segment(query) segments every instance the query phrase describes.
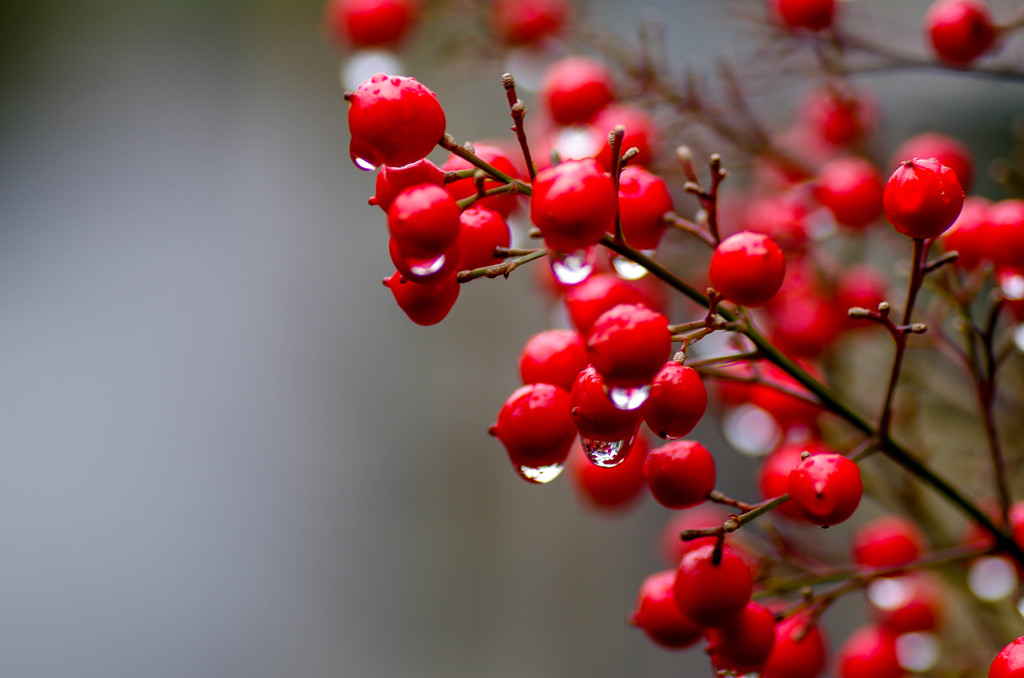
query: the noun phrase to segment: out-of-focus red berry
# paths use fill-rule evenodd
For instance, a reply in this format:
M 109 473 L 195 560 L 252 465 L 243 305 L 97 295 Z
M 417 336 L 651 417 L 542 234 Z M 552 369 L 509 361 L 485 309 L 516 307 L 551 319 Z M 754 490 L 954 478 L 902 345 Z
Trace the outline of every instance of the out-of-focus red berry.
M 974 172 L 974 165 L 972 155 L 967 146 L 950 136 L 937 132 L 923 132 L 912 137 L 903 142 L 892 154 L 890 165 L 897 166 L 904 160 L 910 158 L 933 158 L 954 171 L 961 185 L 965 192 L 970 191 L 973 182 Z
M 569 0 L 494 0 L 491 4 L 491 25 L 498 37 L 510 45 L 529 45 L 559 33 L 566 22 L 569 13 L 570 5 Z
M 583 56 L 571 56 L 559 60 L 550 65 L 543 78 L 540 91 L 541 100 L 554 121 L 560 125 L 567 125 L 589 122 L 614 99 L 614 85 L 610 71 L 601 63 L 591 58 Z
M 820 202 L 831 211 L 839 225 L 855 229 L 862 229 L 875 221 L 881 216 L 883 187 L 882 178 L 873 164 L 863 158 L 853 157 L 842 157 L 830 161 L 819 170 L 815 188 L 815 195 Z
M 367 47 L 391 47 L 397 45 L 405 36 L 416 20 L 419 12 L 419 3 L 415 0 L 330 0 L 325 9 L 325 20 L 330 37 L 340 46 Z
M 838 672 L 840 678 L 899 678 L 905 674 L 899 663 L 896 648 L 896 635 L 886 629 L 874 626 L 864 626 L 854 632 L 842 645 L 837 656 Z
M 957 251 L 959 256 L 954 265 L 964 270 L 973 270 L 986 260 L 992 261 L 992 254 L 998 252 L 998 236 L 991 227 L 988 216 L 991 201 L 981 197 L 972 196 L 966 197 L 960 214 L 949 229 L 940 236 L 940 245 L 947 251 Z
M 995 41 L 996 33 L 994 23 L 987 5 L 977 0 L 938 0 L 929 9 L 925 15 L 924 22 L 926 37 L 937 56 L 950 65 L 965 67 L 990 50 Z
M 835 0 L 771 0 L 771 4 L 776 15 L 787 28 L 794 29 L 821 30 L 831 26 L 834 18 L 835 10 Z
M 515 180 L 520 176 L 517 169 L 506 153 L 497 147 L 486 144 L 474 144 L 474 152 L 478 157 Z M 508 193 L 486 197 L 474 203 L 475 206 L 483 206 L 497 212 L 506 219 L 518 203 L 518 194 Z M 470 197 L 478 193 L 472 176 L 446 184 L 446 190 L 457 200 Z M 447 171 L 470 169 L 473 165 L 459 156 L 451 154 L 440 169 Z M 497 188 L 503 184 L 491 179 L 485 179 L 484 190 Z
M 912 563 L 920 556 L 925 547 L 925 538 L 919 527 L 909 519 L 896 515 L 885 515 L 861 526 L 855 531 L 852 541 L 853 556 L 856 563 L 867 567 L 883 569 L 897 567 Z
M 624 104 L 612 104 L 602 109 L 592 121 L 592 125 L 604 140 L 617 125 L 623 125 L 625 132 L 621 149 L 623 153 L 635 146 L 639 152 L 629 164 L 644 166 L 649 165 L 652 159 L 659 140 L 656 126 L 648 113 L 642 109 Z M 609 172 L 612 167 L 611 147 L 606 143 L 602 143 L 596 160 Z

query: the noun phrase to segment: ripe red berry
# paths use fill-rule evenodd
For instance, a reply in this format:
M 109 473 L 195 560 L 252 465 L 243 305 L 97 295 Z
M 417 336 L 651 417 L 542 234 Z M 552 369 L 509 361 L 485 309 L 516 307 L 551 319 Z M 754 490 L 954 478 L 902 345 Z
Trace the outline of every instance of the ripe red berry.
M 643 417 L 649 429 L 661 438 L 668 439 L 680 438 L 689 434 L 705 414 L 708 402 L 707 391 L 697 371 L 669 360 L 661 369 L 652 380 L 647 401 L 643 405 Z
M 726 512 L 720 505 L 704 503 L 694 507 L 674 513 L 662 530 L 659 548 L 662 559 L 666 564 L 677 565 L 685 554 L 694 549 L 707 544 L 713 544 L 717 541 L 715 537 L 705 537 L 685 541 L 680 538 L 680 534 L 687 530 L 721 527 L 726 516 Z M 738 540 L 743 536 L 739 533 L 735 533 L 730 544 L 732 548 L 742 554 L 743 552 L 737 548 Z
M 914 562 L 923 552 L 925 545 L 925 539 L 919 527 L 909 519 L 896 515 L 885 515 L 859 527 L 854 534 L 852 541 L 853 558 L 858 564 L 872 568 L 889 568 L 902 566 Z
M 765 308 L 770 314 L 770 335 L 774 344 L 789 355 L 800 358 L 816 358 L 833 346 L 834 340 L 843 327 L 849 315 L 830 298 L 826 298 L 817 286 L 797 285 L 790 288 L 785 287 L 769 301 Z
M 603 313 L 594 323 L 586 337 L 585 346 L 592 364 L 601 375 L 609 388 L 634 388 L 648 386 L 666 361 L 671 351 L 671 334 L 666 316 L 642 305 L 632 304 L 620 304 Z
M 474 145 L 474 152 L 478 157 L 514 179 L 519 178 L 518 170 L 505 152 L 494 146 L 479 143 Z M 474 203 L 474 206 L 481 206 L 489 208 L 507 218 L 517 204 L 518 194 L 508 193 L 486 197 Z M 476 195 L 477 190 L 474 178 L 468 177 L 445 184 L 446 190 L 457 200 Z M 442 171 L 455 171 L 469 169 L 474 167 L 470 162 L 452 153 L 442 166 Z M 492 179 L 485 179 L 484 190 L 496 188 L 503 185 Z
M 781 249 L 766 235 L 746 231 L 741 231 L 723 240 L 715 249 L 709 269 L 709 278 L 716 291 L 733 303 L 754 307 L 763 305 L 780 289 L 785 276 L 785 259 Z
M 623 153 L 634 146 L 638 149 L 638 154 L 630 162 L 634 165 L 646 166 L 650 164 L 658 139 L 656 127 L 649 114 L 642 109 L 624 104 L 612 104 L 601 110 L 591 123 L 604 141 L 617 125 L 623 125 L 625 132 L 621 148 Z M 602 143 L 596 160 L 609 172 L 612 167 L 611 147 L 606 143 Z
M 841 93 L 832 87 L 827 87 L 811 91 L 804 102 L 802 113 L 810 130 L 823 141 L 833 146 L 845 146 L 865 138 L 875 127 L 875 119 L 874 104 L 862 92 L 847 92 Z
M 413 282 L 420 283 L 435 283 L 447 277 L 453 277 L 460 268 L 460 250 L 457 242 L 452 245 L 440 256 L 425 258 L 406 257 L 399 249 L 396 241 L 393 237 L 389 239 L 389 254 L 393 263 L 402 276 Z
M 682 615 L 696 624 L 706 627 L 718 627 L 728 622 L 743 610 L 749 602 L 752 590 L 752 574 L 746 563 L 729 548 L 722 548 L 720 562 L 714 563 L 713 556 L 716 546 L 709 544 L 692 550 L 684 555 L 677 571 L 673 590 L 676 603 Z
M 675 601 L 673 590 L 676 574 L 676 570 L 668 570 L 649 575 L 641 585 L 635 609 L 630 618 L 632 624 L 642 629 L 651 640 L 661 646 L 670 649 L 683 649 L 696 644 L 703 634 L 703 628 L 682 615 Z
M 775 625 L 775 642 L 772 650 L 761 671 L 762 678 L 815 678 L 821 674 L 826 665 L 826 646 L 824 638 L 820 630 L 806 614 L 799 614 L 786 618 Z
M 438 186 L 442 186 L 444 182 L 444 172 L 429 160 L 424 158 L 413 163 L 399 167 L 383 166 L 376 176 L 376 193 L 368 200 L 369 204 L 379 206 L 386 214 L 395 197 L 404 189 L 420 184 L 432 184 Z
M 383 280 L 384 285 L 391 290 L 399 306 L 414 323 L 425 326 L 437 324 L 445 318 L 457 300 L 461 286 L 453 276 L 443 278 L 435 282 L 419 283 L 406 279 L 398 271 Z
M 648 452 L 648 445 L 644 436 L 638 435 L 621 463 L 614 466 L 599 466 L 591 462 L 584 452 L 581 444 L 577 440 L 570 453 L 570 467 L 574 484 L 578 492 L 590 506 L 605 510 L 621 510 L 633 505 L 642 494 L 645 483 L 643 472 L 643 464 Z
M 650 492 L 661 505 L 674 509 L 684 509 L 701 504 L 715 487 L 716 473 L 714 459 L 705 447 L 698 442 L 682 440 L 669 443 L 648 453 L 644 466 L 644 473 Z
M 362 83 L 355 92 L 347 93 L 345 98 L 349 103 L 348 120 L 351 137 L 350 154 L 354 162 L 363 169 L 371 169 L 380 165 L 401 166 L 423 159 L 441 139 L 445 131 L 446 118 L 435 94 L 413 78 L 378 73 Z
M 814 194 L 820 202 L 831 211 L 839 225 L 855 229 L 861 229 L 878 219 L 882 212 L 883 183 L 880 174 L 873 164 L 863 158 L 851 157 L 842 157 L 830 161 L 821 168 L 818 175 Z
M 571 322 L 581 335 L 586 336 L 593 324 L 603 313 L 620 304 L 641 304 L 653 308 L 657 308 L 650 296 L 637 284 L 624 280 L 613 274 L 592 274 L 587 280 L 566 290 L 565 295 L 565 303 Z
M 941 235 L 939 242 L 945 251 L 957 251 L 959 256 L 954 265 L 964 270 L 974 270 L 984 261 L 993 259 L 993 256 L 1000 256 L 999 236 L 991 226 L 988 215 L 991 201 L 981 197 L 971 196 L 965 198 L 964 204 L 959 215 L 951 227 Z
M 953 66 L 966 66 L 987 52 L 994 44 L 996 35 L 994 23 L 987 5 L 977 0 L 939 0 L 930 7 L 925 16 L 924 23 L 927 38 L 937 56 L 942 60 Z
M 619 213 L 624 237 L 627 243 L 640 250 L 655 250 L 667 227 L 663 217 L 668 212 L 673 211 L 673 203 L 664 180 L 641 167 L 629 165 L 621 172 L 619 180 Z
M 785 26 L 794 29 L 822 30 L 831 26 L 835 12 L 835 0 L 772 0 L 775 12 Z
M 895 166 L 907 158 L 933 158 L 954 171 L 961 185 L 965 192 L 970 191 L 974 174 L 972 153 L 969 148 L 959 141 L 945 134 L 930 131 L 918 134 L 904 141 L 892 154 L 890 165 Z
M 885 301 L 888 295 L 888 279 L 878 270 L 868 265 L 861 265 L 844 269 L 840 274 L 836 284 L 835 302 L 837 309 L 845 315 L 847 327 L 858 327 L 865 326 L 868 322 L 862 319 L 852 318 L 846 313 L 850 308 L 857 307 L 872 310 L 876 309 L 881 302 Z
M 1006 266 L 1024 270 L 1024 199 L 1005 199 L 995 203 L 987 210 L 988 232 L 988 240 L 992 249 L 986 257 L 998 266 Z
M 885 186 L 883 201 L 886 217 L 897 231 L 909 237 L 921 239 L 935 237 L 950 227 L 960 213 L 964 200 L 964 193 L 954 172 L 934 159 L 914 159 L 903 162 L 892 175 Z
M 388 211 L 388 228 L 398 250 L 404 257 L 431 260 L 441 255 L 456 242 L 460 228 L 460 212 L 456 203 L 443 188 L 430 184 L 420 184 L 403 190 L 393 201 Z
M 506 221 L 499 213 L 482 206 L 475 205 L 461 212 L 459 233 L 456 241 L 460 251 L 459 270 L 468 270 L 493 265 L 502 262 L 506 257 L 494 253 L 496 247 L 509 247 L 511 240 L 511 233 Z
M 571 390 L 580 372 L 586 368 L 588 364 L 586 353 L 580 336 L 576 331 L 565 329 L 549 329 L 536 334 L 528 340 L 519 357 L 518 368 L 522 383 L 548 383 L 557 385 L 567 391 Z
M 416 19 L 420 4 L 415 0 L 331 0 L 327 6 L 325 15 L 327 26 L 332 38 L 339 44 L 350 44 L 356 47 L 369 47 L 392 46 L 400 42 Z
M 772 364 L 765 364 L 760 367 L 761 384 L 750 384 L 746 390 L 746 400 L 769 413 L 785 432 L 800 428 L 805 432 L 814 432 L 817 427 L 817 420 L 822 411 L 820 407 L 807 400 L 790 394 L 789 392 L 810 395 L 796 380 Z M 807 369 L 815 376 L 818 370 L 805 364 L 803 369 Z
M 538 172 L 533 185 L 533 194 L 531 202 L 531 220 L 540 230 L 548 247 L 556 251 L 571 252 L 595 245 L 614 224 L 616 204 L 616 192 L 610 176 L 592 159 L 566 161 Z
M 605 382 L 592 364 L 580 372 L 573 385 L 570 393 L 572 418 L 581 436 L 589 440 L 609 442 L 625 441 L 631 438 L 636 431 L 641 421 L 641 412 L 637 410 L 624 410 L 616 407 L 609 398 Z
M 1024 636 L 1017 638 L 1002 649 L 994 659 L 989 669 L 988 678 L 1024 678 Z
M 763 499 L 770 499 L 788 493 L 789 474 L 802 460 L 802 454 L 806 452 L 813 454 L 831 453 L 833 451 L 822 443 L 813 440 L 797 443 L 786 443 L 777 448 L 764 457 L 758 473 L 758 485 Z M 807 520 L 791 500 L 776 507 L 776 512 L 794 520 L 802 521 Z
M 569 11 L 569 0 L 495 0 L 491 4 L 491 25 L 496 34 L 505 42 L 512 45 L 523 45 L 535 43 L 549 36 L 559 33 L 566 21 Z
M 614 86 L 610 72 L 603 64 L 591 58 L 582 56 L 571 56 L 559 60 L 550 65 L 544 75 L 540 90 L 540 97 L 554 121 L 560 125 L 568 125 L 588 122 L 614 98 Z
M 832 453 L 807 456 L 789 473 L 788 490 L 792 502 L 808 521 L 819 525 L 827 526 L 843 522 L 853 514 L 858 506 L 863 492 L 860 470 L 856 463 L 841 455 Z
M 749 204 L 742 220 L 743 230 L 764 234 L 771 238 L 785 253 L 798 252 L 806 245 L 808 238 L 808 228 L 807 223 L 808 209 L 804 202 L 789 195 L 755 200 Z M 720 216 L 720 223 L 724 220 Z
M 767 659 L 771 652 L 775 641 L 775 621 L 773 612 L 765 606 L 750 601 L 743 611 L 720 628 L 707 631 L 708 651 L 716 670 L 730 670 L 740 675 L 757 671 Z
M 499 412 L 496 423 L 489 429 L 489 433 L 499 439 L 505 447 L 514 466 L 534 468 L 564 463 L 577 433 L 570 412 L 569 394 L 553 384 L 526 384 L 512 393 Z
M 837 658 L 839 678 L 901 678 L 905 673 L 899 663 L 896 648 L 896 636 L 888 630 L 873 626 L 865 626 L 854 632 L 843 644 Z
M 896 634 L 933 631 L 941 624 L 944 612 L 945 601 L 941 586 L 941 581 L 936 576 L 926 572 L 914 572 L 908 575 L 880 579 L 872 584 L 868 594 L 872 605 L 872 614 L 878 625 L 887 629 Z

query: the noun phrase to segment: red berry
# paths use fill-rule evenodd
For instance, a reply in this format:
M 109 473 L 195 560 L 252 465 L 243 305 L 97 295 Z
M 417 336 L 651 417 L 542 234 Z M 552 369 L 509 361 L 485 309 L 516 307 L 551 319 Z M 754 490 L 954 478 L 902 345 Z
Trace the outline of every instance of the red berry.
M 630 162 L 634 165 L 646 166 L 650 164 L 658 139 L 656 127 L 648 113 L 639 108 L 621 104 L 612 104 L 601 110 L 593 120 L 592 125 L 599 132 L 602 139 L 606 140 L 608 135 L 617 125 L 623 125 L 625 132 L 621 148 L 623 153 L 635 146 L 639 153 Z M 597 158 L 601 165 L 609 172 L 612 168 L 611 149 L 609 143 L 602 143 Z
M 939 0 L 930 7 L 925 16 L 924 22 L 927 38 L 937 56 L 942 60 L 954 66 L 966 66 L 987 52 L 994 44 L 996 35 L 994 23 L 987 5 L 977 0 Z
M 887 630 L 872 626 L 865 626 L 854 632 L 841 647 L 837 659 L 839 678 L 899 678 L 905 674 L 898 660 L 896 646 L 896 635 Z
M 940 625 L 944 611 L 944 599 L 940 582 L 931 573 L 915 572 L 908 575 L 881 579 L 872 584 L 871 602 L 873 615 L 878 625 L 887 629 L 896 634 L 933 631 Z
M 833 146 L 845 146 L 865 138 L 875 126 L 875 114 L 873 104 L 862 93 L 841 93 L 830 87 L 813 90 L 804 101 L 803 114 L 810 128 L 822 140 Z
M 676 512 L 663 528 L 659 547 L 662 558 L 666 564 L 677 565 L 686 553 L 705 544 L 713 544 L 717 541 L 715 537 L 706 537 L 685 541 L 680 538 L 681 533 L 687 530 L 721 527 L 726 516 L 726 511 L 719 505 L 704 503 L 682 511 Z M 742 535 L 735 532 L 731 547 L 736 551 L 737 541 Z
M 909 158 L 934 158 L 954 171 L 963 189 L 969 191 L 973 181 L 973 161 L 971 153 L 967 146 L 954 138 L 938 132 L 923 132 L 912 137 L 903 142 L 892 155 L 891 165 L 897 165 L 903 160 Z
M 430 184 L 420 184 L 403 190 L 393 201 L 388 211 L 388 228 L 399 252 L 407 258 L 430 260 L 440 256 L 456 242 L 460 228 L 460 212 L 456 203 L 443 188 Z
M 569 395 L 557 386 L 542 383 L 523 386 L 512 393 L 499 412 L 496 423 L 489 429 L 489 433 L 499 439 L 505 447 L 514 466 L 539 467 L 564 463 L 577 433 L 570 412 Z
M 420 184 L 430 184 L 442 186 L 444 182 L 444 172 L 428 159 L 422 159 L 413 163 L 399 167 L 384 166 L 378 173 L 376 179 L 376 193 L 369 200 L 369 204 L 379 206 L 386 214 L 395 197 L 404 189 Z
M 673 590 L 676 603 L 683 616 L 696 624 L 706 627 L 718 627 L 730 621 L 746 607 L 752 593 L 752 574 L 746 563 L 729 548 L 723 548 L 719 563 L 713 562 L 714 545 L 708 544 L 692 550 L 684 555 L 677 571 Z
M 420 283 L 435 283 L 447 277 L 454 277 L 456 271 L 460 269 L 460 250 L 457 242 L 449 247 L 442 255 L 424 259 L 407 257 L 399 250 L 396 240 L 392 236 L 389 240 L 389 254 L 393 263 L 402 276 L 413 282 Z
M 743 218 L 743 230 L 764 234 L 771 238 L 784 252 L 788 253 L 800 251 L 806 244 L 808 239 L 808 229 L 807 224 L 808 210 L 803 202 L 787 195 L 778 197 L 756 200 L 750 203 Z M 724 220 L 720 217 L 720 223 Z
M 629 165 L 621 172 L 619 182 L 619 213 L 625 240 L 635 248 L 643 250 L 655 250 L 667 227 L 663 217 L 668 212 L 673 211 L 673 203 L 664 180 L 641 167 Z
M 739 675 L 757 671 L 767 659 L 771 652 L 775 641 L 775 621 L 773 612 L 766 607 L 754 602 L 749 602 L 743 611 L 720 628 L 707 631 L 708 650 L 714 666 L 719 670 L 730 670 Z
M 964 193 L 954 172 L 934 159 L 914 159 L 903 162 L 887 182 L 883 196 L 883 201 L 886 217 L 898 232 L 913 238 L 923 239 L 937 236 L 950 227 L 960 213 L 964 200 Z
M 925 539 L 919 527 L 909 519 L 896 515 L 886 515 L 867 523 L 856 530 L 852 540 L 853 558 L 858 564 L 872 568 L 894 568 L 912 563 L 921 555 L 925 546 Z
M 777 15 L 787 28 L 797 29 L 822 30 L 832 25 L 835 11 L 835 0 L 773 0 L 772 4 Z
M 570 453 L 570 465 L 575 485 L 581 496 L 593 507 L 609 510 L 620 510 L 632 505 L 641 496 L 645 483 L 643 472 L 643 464 L 648 452 L 648 445 L 643 435 L 637 435 L 624 460 L 615 466 L 599 466 L 591 462 L 584 452 L 581 444 L 577 440 Z
M 715 487 L 716 473 L 714 460 L 710 453 L 699 442 L 682 440 L 669 443 L 648 453 L 644 466 L 644 472 L 650 492 L 661 505 L 674 509 L 684 509 L 701 504 Z
M 673 592 L 676 570 L 667 570 L 648 576 L 641 585 L 635 609 L 630 618 L 630 622 L 643 630 L 652 641 L 663 647 L 670 649 L 682 649 L 694 645 L 703 636 L 703 628 L 683 616 L 676 604 Z
M 665 316 L 642 305 L 632 304 L 620 304 L 603 313 L 594 323 L 587 335 L 585 345 L 590 360 L 609 388 L 635 388 L 649 385 L 664 364 L 671 351 L 671 333 Z
M 515 180 L 520 176 L 517 169 L 506 153 L 497 147 L 485 144 L 474 144 L 474 152 L 478 157 Z M 507 218 L 517 204 L 518 194 L 508 193 L 486 197 L 474 203 L 474 205 L 488 208 Z M 446 189 L 457 201 L 478 194 L 473 176 L 447 183 Z M 455 171 L 469 169 L 475 167 L 469 161 L 452 153 L 440 169 L 447 171 Z M 489 178 L 484 181 L 484 189 L 488 190 L 502 186 L 499 182 Z
M 771 317 L 771 339 L 776 346 L 789 355 L 801 358 L 816 358 L 832 346 L 834 340 L 841 330 L 848 316 L 832 299 L 825 298 L 814 286 L 797 286 L 792 289 L 784 289 L 770 300 L 766 307 Z
M 863 492 L 860 470 L 856 463 L 841 455 L 832 453 L 807 456 L 789 473 L 788 490 L 792 502 L 808 521 L 819 525 L 827 526 L 843 522 L 853 514 L 858 506 Z
M 815 678 L 821 674 L 826 665 L 826 651 L 825 640 L 818 627 L 804 613 L 785 618 L 775 625 L 775 642 L 772 650 L 761 671 L 761 678 Z
M 655 309 L 651 298 L 637 284 L 626 281 L 613 274 L 594 274 L 581 283 L 566 290 L 565 301 L 568 313 L 573 325 L 581 335 L 585 336 L 598 318 L 607 311 L 620 304 L 642 304 Z
M 833 452 L 830 448 L 817 441 L 808 441 L 804 442 L 784 444 L 771 452 L 762 460 L 758 475 L 758 484 L 763 500 L 771 499 L 788 492 L 789 476 L 790 472 L 801 462 L 803 453 L 807 452 L 813 455 Z M 794 520 L 806 520 L 792 501 L 788 501 L 777 507 L 775 512 Z
M 475 205 L 460 213 L 460 227 L 457 241 L 460 251 L 459 270 L 468 270 L 497 264 L 504 260 L 506 256 L 494 254 L 496 247 L 509 247 L 511 240 L 511 232 L 504 218 L 499 213 L 482 206 Z
M 415 0 L 331 0 L 326 7 L 326 20 L 329 32 L 336 42 L 361 47 L 392 46 L 400 42 L 417 17 L 419 6 Z
M 763 305 L 780 289 L 785 275 L 785 258 L 780 248 L 769 237 L 762 234 L 743 231 L 726 238 L 715 249 L 709 269 L 709 278 L 716 291 L 733 303 L 754 307 Z
M 994 659 L 989 669 L 988 678 L 1024 678 L 1024 635 L 1016 639 L 1002 649 Z
M 1024 199 L 1006 199 L 995 203 L 988 209 L 987 216 L 989 233 L 988 238 L 992 248 L 987 257 L 997 265 L 1024 269 Z
M 878 219 L 882 212 L 883 183 L 878 171 L 870 161 L 855 157 L 842 157 L 830 161 L 820 169 L 814 194 L 820 202 L 832 212 L 838 224 L 855 229 L 862 229 Z
M 610 176 L 592 159 L 566 161 L 538 172 L 533 185 L 533 194 L 531 202 L 531 220 L 540 230 L 548 247 L 556 251 L 571 252 L 595 245 L 614 224 L 616 204 L 616 192 Z
M 581 436 L 587 439 L 596 441 L 613 442 L 628 440 L 636 432 L 641 420 L 641 412 L 637 410 L 623 410 L 616 407 L 609 398 L 604 380 L 593 365 L 580 372 L 573 385 L 570 393 L 572 418 Z
M 888 280 L 882 273 L 868 265 L 861 265 L 844 269 L 840 274 L 836 284 L 835 304 L 846 317 L 846 325 L 851 327 L 855 326 L 859 327 L 867 324 L 866 320 L 851 318 L 846 313 L 850 308 L 857 307 L 872 310 L 876 309 L 881 302 L 885 301 L 888 295 Z
M 435 94 L 413 78 L 378 73 L 362 83 L 355 92 L 345 94 L 349 105 L 348 120 L 351 137 L 350 154 L 354 162 L 364 170 L 381 165 L 402 166 L 423 159 L 441 139 L 445 131 L 446 118 Z
M 642 407 L 644 419 L 651 431 L 663 439 L 680 438 L 690 433 L 705 414 L 708 402 L 707 391 L 697 371 L 689 367 L 681 365 L 673 361 L 668 361 L 652 380 L 648 398 Z
M 512 45 L 532 44 L 552 35 L 559 33 L 566 21 L 569 11 L 569 0 L 495 0 L 491 5 L 491 23 L 494 31 L 505 42 Z
M 543 78 L 540 91 L 541 98 L 553 120 L 560 125 L 568 125 L 588 122 L 614 98 L 614 86 L 611 74 L 606 67 L 596 60 L 582 56 L 572 56 L 558 60 L 549 66 Z
M 999 255 L 998 235 L 991 226 L 988 215 L 991 202 L 984 198 L 971 196 L 965 198 L 963 208 L 951 227 L 942 234 L 939 242 L 945 251 L 957 251 L 959 256 L 954 265 L 965 270 L 974 270 L 984 261 Z
M 817 427 L 817 421 L 822 411 L 820 407 L 805 399 L 800 398 L 785 391 L 810 395 L 796 380 L 772 364 L 761 365 L 760 374 L 763 384 L 750 384 L 746 391 L 746 399 L 772 416 L 783 430 L 802 429 L 806 431 L 814 431 Z M 807 365 L 802 365 L 814 375 L 817 371 Z M 774 386 L 780 387 L 785 390 L 780 390 Z
M 393 294 L 399 306 L 414 323 L 425 326 L 437 324 L 445 318 L 457 300 L 461 286 L 453 276 L 429 283 L 418 283 L 406 279 L 397 271 L 383 281 Z
M 586 353 L 580 336 L 576 331 L 565 329 L 550 329 L 539 333 L 530 338 L 521 352 L 518 363 L 519 374 L 523 383 L 548 383 L 557 385 L 567 391 L 571 390 L 580 372 L 586 368 L 588 364 Z

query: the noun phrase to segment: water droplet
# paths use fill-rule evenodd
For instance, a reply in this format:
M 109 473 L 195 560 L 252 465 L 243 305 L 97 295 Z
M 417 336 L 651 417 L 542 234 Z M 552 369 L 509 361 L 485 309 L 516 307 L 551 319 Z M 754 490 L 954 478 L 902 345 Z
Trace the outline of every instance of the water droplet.
M 538 484 L 545 484 L 553 480 L 560 475 L 564 467 L 561 463 L 537 467 L 519 466 L 517 469 L 518 474 L 525 480 L 531 483 Z
M 877 579 L 870 584 L 867 590 L 867 594 L 870 601 L 874 606 L 882 610 L 889 611 L 899 609 L 909 602 L 913 594 L 912 586 L 905 578 L 899 577 Z
M 1002 556 L 989 556 L 976 559 L 968 568 L 968 586 L 973 594 L 979 599 L 986 602 L 993 602 L 1001 600 L 1010 595 L 1016 587 L 1017 581 L 1016 571 L 1014 565 L 1010 559 Z
M 625 280 L 637 280 L 647 275 L 648 271 L 644 266 L 619 255 L 613 255 L 611 259 L 612 266 L 619 277 Z M 653 254 L 654 250 L 643 250 L 643 253 L 650 257 Z
M 576 285 L 587 279 L 593 271 L 593 247 L 582 250 L 566 253 L 551 251 L 548 256 L 551 269 L 555 278 L 563 285 Z
M 353 156 L 352 159 L 355 165 L 360 169 L 366 171 L 372 171 L 376 170 L 377 166 L 365 159 Z
M 899 635 L 896 640 L 896 651 L 898 663 L 903 669 L 914 672 L 924 672 L 934 667 L 939 657 L 939 647 L 935 634 L 923 632 L 915 632 Z
M 443 254 L 433 259 L 419 259 L 407 258 L 406 261 L 409 265 L 409 270 L 413 275 L 422 277 L 431 275 L 441 269 L 446 262 L 446 256 Z
M 775 448 L 781 438 L 781 431 L 776 421 L 768 412 L 754 405 L 744 404 L 729 411 L 724 418 L 723 427 L 723 432 L 730 445 L 743 454 L 749 456 L 763 456 Z
M 346 90 L 354 91 L 365 81 L 378 73 L 400 73 L 404 71 L 404 66 L 391 51 L 368 49 L 355 52 L 347 61 L 341 64 L 340 73 L 340 79 L 343 86 Z
M 625 460 L 631 448 L 631 441 L 599 441 L 586 438 L 581 435 L 580 439 L 581 445 L 588 459 L 596 466 L 607 468 L 615 467 Z
M 650 389 L 649 385 L 631 388 L 615 387 L 609 389 L 608 392 L 609 397 L 615 407 L 621 410 L 632 411 L 637 409 L 642 406 L 648 397 Z

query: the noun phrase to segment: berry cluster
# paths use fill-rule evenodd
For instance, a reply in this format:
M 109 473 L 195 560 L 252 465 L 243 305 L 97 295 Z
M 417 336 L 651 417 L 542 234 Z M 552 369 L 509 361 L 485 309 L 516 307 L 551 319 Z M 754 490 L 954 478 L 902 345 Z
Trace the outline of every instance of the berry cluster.
M 1008 197 L 994 202 L 973 193 L 974 159 L 964 143 L 934 130 L 906 139 L 883 161 L 869 150 L 879 131 L 877 104 L 842 64 L 857 50 L 891 68 L 920 65 L 961 70 L 979 69 L 1024 21 L 1024 14 L 998 25 L 980 0 L 938 0 L 921 18 L 929 56 L 911 60 L 840 29 L 848 9 L 831 0 L 768 0 L 764 7 L 774 40 L 814 46 L 824 72 L 792 115 L 791 129 L 766 130 L 733 80 L 728 115 L 690 82 L 681 90 L 662 74 L 582 53 L 553 58 L 536 96 L 541 118 L 529 129 L 513 75 L 503 75 L 516 142 L 457 143 L 448 131 L 438 97 L 414 78 L 376 73 L 347 95 L 352 159 L 362 169 L 378 171 L 372 203 L 385 211 L 395 272 L 384 280 L 402 311 L 420 326 L 441 322 L 455 305 L 461 284 L 505 275 L 540 260 L 539 284 L 565 321 L 527 339 L 517 362 L 522 385 L 507 398 L 490 429 L 518 476 L 534 484 L 548 484 L 568 465 L 571 482 L 587 504 L 606 512 L 626 510 L 646 494 L 675 515 L 666 528 L 670 568 L 643 581 L 631 622 L 664 649 L 703 645 L 716 675 L 815 678 L 831 664 L 840 678 L 893 678 L 930 671 L 942 660 L 953 675 L 972 675 L 996 653 L 949 624 L 950 586 L 934 572 L 967 579 L 969 592 L 984 604 L 1006 599 L 1019 588 L 1017 568 L 1024 567 L 1024 502 L 1015 502 L 1010 472 L 1024 455 L 1017 437 L 1020 401 L 1000 396 L 999 385 L 1021 375 L 1024 324 L 1024 199 Z M 979 427 L 972 472 L 985 478 L 964 491 L 939 460 L 943 446 L 916 432 L 906 381 L 923 388 L 931 371 L 958 374 Z M 415 15 L 418 3 L 389 0 L 339 0 L 328 7 L 330 31 L 357 46 L 398 44 Z M 559 44 L 571 16 L 567 1 L 496 1 L 489 4 L 489 29 L 506 49 Z M 760 459 L 755 472 L 761 497 L 750 504 L 718 491 L 716 464 L 743 462 L 688 438 L 709 410 L 709 388 L 719 420 L 734 447 Z M 692 122 L 751 168 L 734 190 L 720 155 L 711 154 L 704 179 L 688 146 L 664 153 L 665 119 Z M 836 599 L 865 592 L 871 618 L 830 653 L 822 618 Z M 814 530 L 850 521 L 869 502 L 875 518 L 861 518 L 843 555 L 821 549 Z M 1024 637 L 1007 645 L 991 664 L 990 678 L 1024 676 Z M 994 66 L 987 77 L 1024 78 L 1024 73 Z M 957 536 L 941 515 L 959 516 L 964 532 Z M 437 147 L 450 154 L 440 167 L 426 157 Z M 914 360 L 929 349 L 937 367 Z M 713 504 L 730 512 L 707 514 Z

